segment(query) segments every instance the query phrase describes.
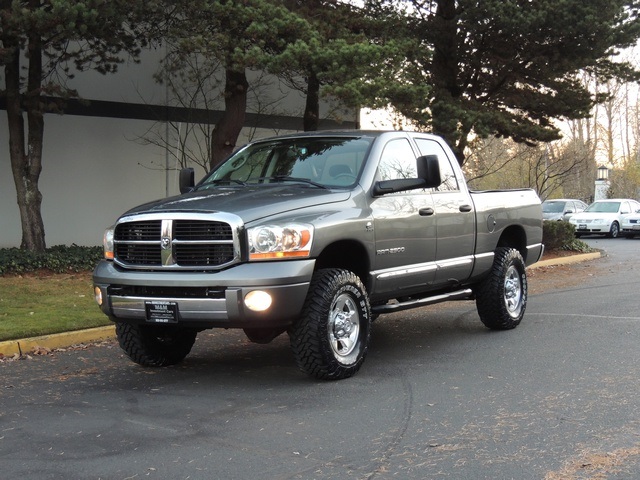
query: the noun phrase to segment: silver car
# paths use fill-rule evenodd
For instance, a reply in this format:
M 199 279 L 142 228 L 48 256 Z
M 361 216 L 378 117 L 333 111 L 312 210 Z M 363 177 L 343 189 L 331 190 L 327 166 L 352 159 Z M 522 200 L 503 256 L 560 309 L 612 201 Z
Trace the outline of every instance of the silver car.
M 551 199 L 543 202 L 542 204 L 543 220 L 561 220 L 568 221 L 572 215 L 584 211 L 587 207 L 586 203 L 577 199 Z

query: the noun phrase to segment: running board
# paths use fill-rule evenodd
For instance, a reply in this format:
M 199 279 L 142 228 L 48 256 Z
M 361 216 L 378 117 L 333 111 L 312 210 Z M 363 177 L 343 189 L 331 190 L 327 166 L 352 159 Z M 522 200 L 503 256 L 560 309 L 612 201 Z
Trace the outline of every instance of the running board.
M 458 291 L 417 299 L 397 303 L 372 306 L 372 313 L 376 314 L 380 314 L 396 312 L 422 306 L 430 305 L 447 301 L 458 300 L 467 300 L 473 298 L 473 293 L 472 289 L 464 289 Z

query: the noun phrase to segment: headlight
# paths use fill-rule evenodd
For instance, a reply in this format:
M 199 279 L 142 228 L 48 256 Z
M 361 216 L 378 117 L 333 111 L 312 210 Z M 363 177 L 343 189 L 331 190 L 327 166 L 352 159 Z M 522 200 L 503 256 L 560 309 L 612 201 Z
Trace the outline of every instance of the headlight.
M 250 260 L 272 259 L 298 257 L 309 257 L 313 238 L 313 227 L 310 225 L 298 224 L 290 224 L 286 225 L 266 225 L 248 228 L 249 254 Z
M 114 260 L 114 225 L 105 230 L 103 240 L 104 258 L 108 260 Z

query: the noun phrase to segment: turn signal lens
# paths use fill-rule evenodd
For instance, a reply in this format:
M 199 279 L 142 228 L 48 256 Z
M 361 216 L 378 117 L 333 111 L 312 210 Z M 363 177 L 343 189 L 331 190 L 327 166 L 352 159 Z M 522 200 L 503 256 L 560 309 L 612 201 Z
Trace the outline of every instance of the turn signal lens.
M 96 286 L 95 288 L 94 286 L 94 296 L 96 303 L 100 306 L 102 305 L 103 301 L 102 292 L 100 288 Z
M 114 260 L 114 227 L 112 226 L 105 230 L 103 240 L 104 259 L 108 260 Z

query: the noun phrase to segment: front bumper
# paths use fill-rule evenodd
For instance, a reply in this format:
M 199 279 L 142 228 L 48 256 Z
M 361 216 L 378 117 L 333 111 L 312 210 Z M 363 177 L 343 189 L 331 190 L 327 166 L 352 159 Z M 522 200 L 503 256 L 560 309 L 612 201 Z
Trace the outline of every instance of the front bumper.
M 148 323 L 148 303 L 165 302 L 176 305 L 178 324 L 185 327 L 206 328 L 249 328 L 280 327 L 290 325 L 301 313 L 315 265 L 315 260 L 297 260 L 293 261 L 267 262 L 241 264 L 225 270 L 216 272 L 166 272 L 125 270 L 107 261 L 100 262 L 94 271 L 93 282 L 102 294 L 101 310 L 115 322 Z M 266 291 L 272 298 L 271 306 L 263 312 L 252 311 L 245 306 L 244 297 L 253 290 Z
M 611 222 L 579 222 L 575 223 L 572 221 L 571 223 L 574 225 L 576 233 L 609 233 L 611 226 Z

